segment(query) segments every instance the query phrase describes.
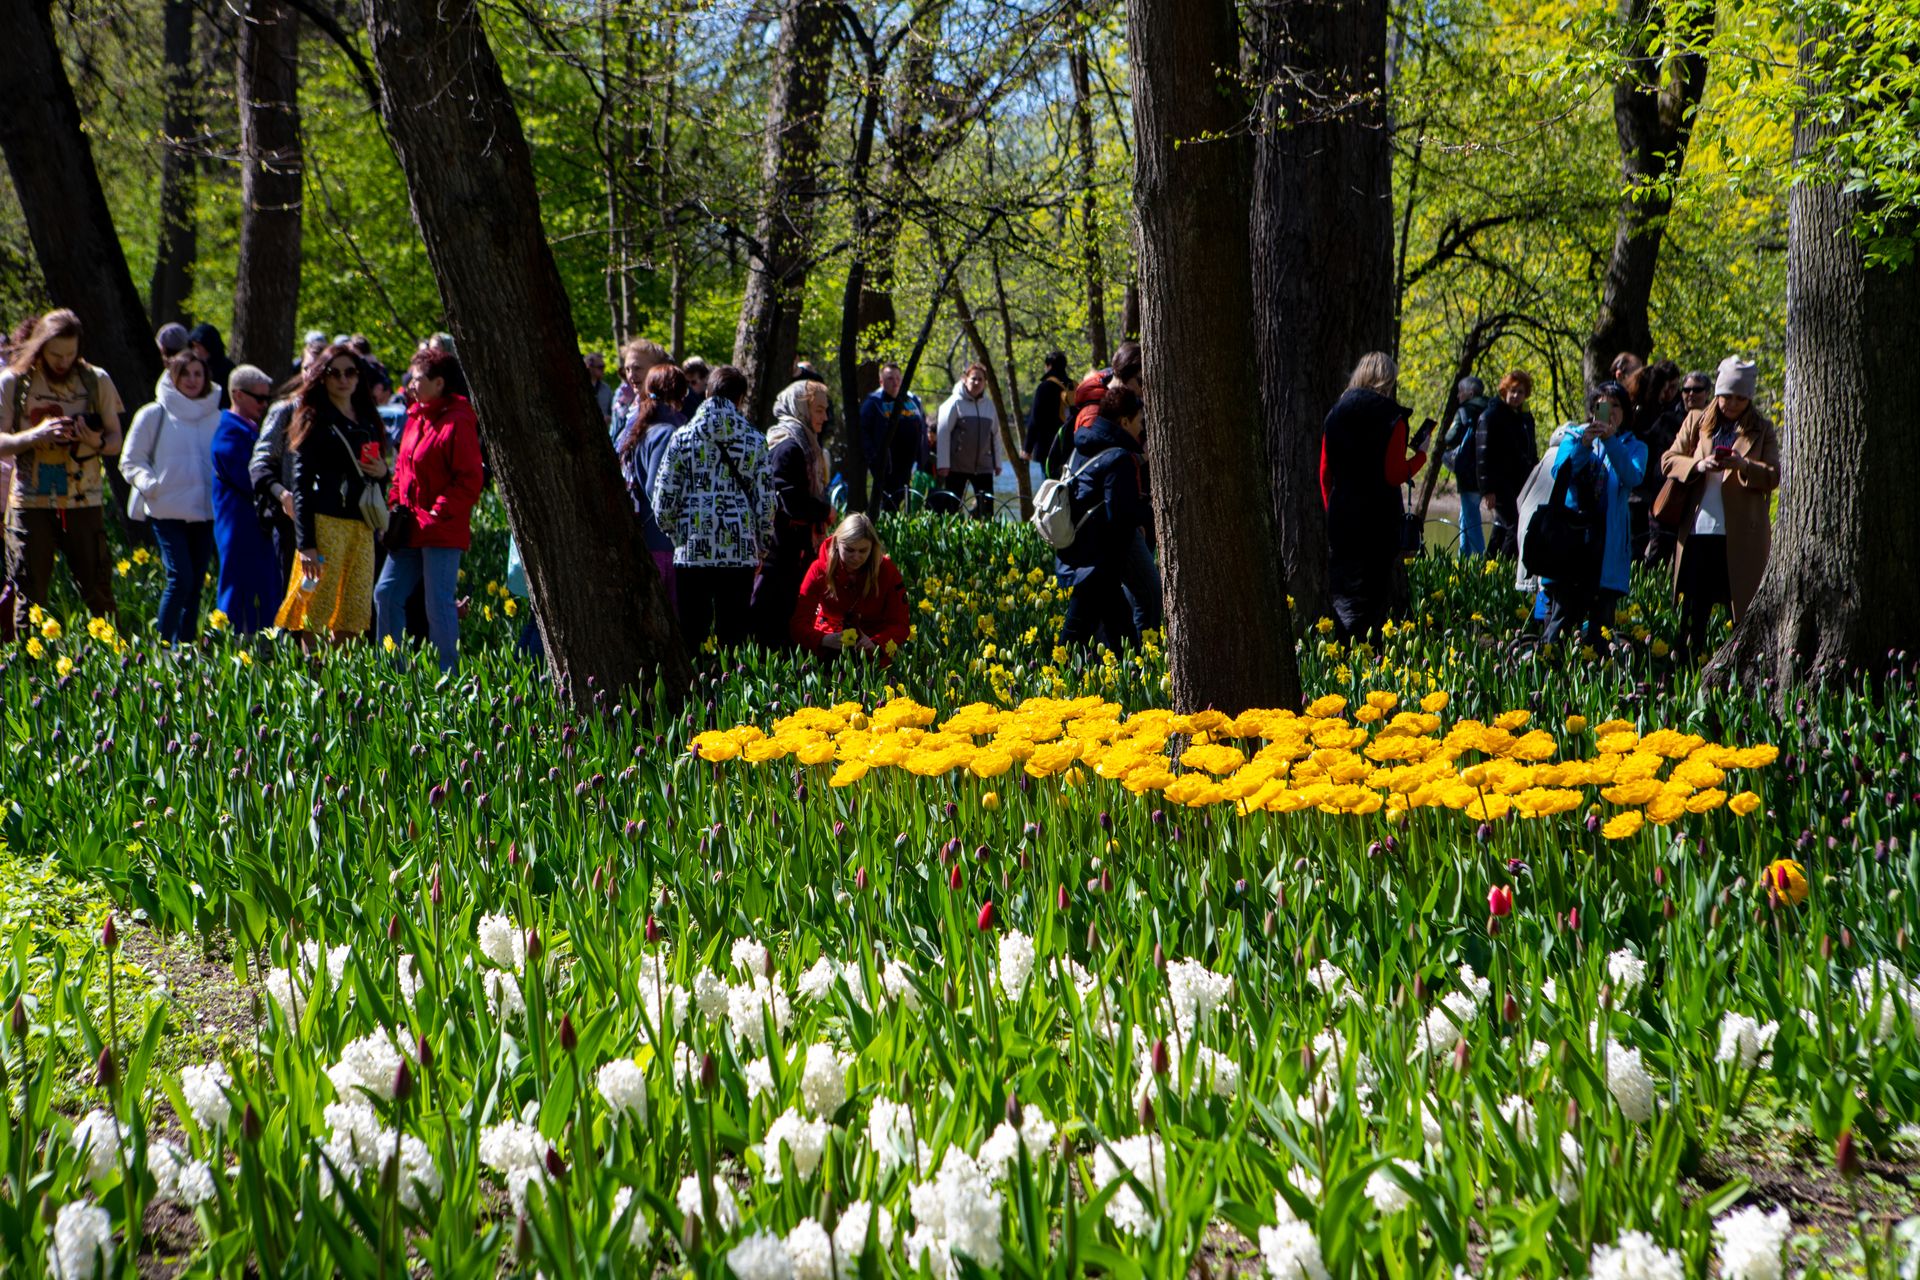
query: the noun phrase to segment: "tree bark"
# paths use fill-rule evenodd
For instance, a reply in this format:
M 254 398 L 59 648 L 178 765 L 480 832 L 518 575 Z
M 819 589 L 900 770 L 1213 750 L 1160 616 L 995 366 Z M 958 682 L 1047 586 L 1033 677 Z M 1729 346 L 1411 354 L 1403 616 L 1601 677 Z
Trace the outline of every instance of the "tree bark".
M 1899 267 L 1868 265 L 1855 232 L 1864 198 L 1828 181 L 1805 179 L 1792 184 L 1789 209 L 1783 484 L 1770 560 L 1752 605 L 1707 669 L 1708 680 L 1753 684 L 1772 678 L 1784 703 L 1786 689 L 1799 679 L 1842 680 L 1861 669 L 1876 670 L 1896 652 L 1920 653 L 1920 510 L 1910 493 L 1913 370 L 1920 365 L 1920 267 L 1911 256 Z M 1826 152 L 1837 126 L 1802 113 L 1795 132 L 1795 168 Z M 1802 45 L 1803 73 L 1818 98 L 1835 95 L 1816 67 L 1807 67 L 1812 44 Z
M 1249 213 L 1252 203 L 1234 0 L 1129 0 L 1127 27 L 1133 71 L 1134 203 L 1139 234 L 1147 449 L 1166 598 L 1167 645 L 1173 707 L 1182 713 L 1211 708 L 1234 714 L 1251 707 L 1298 707 L 1300 690 L 1257 413 L 1250 413 L 1243 390 L 1230 379 L 1190 377 L 1194 368 L 1247 369 L 1254 363 Z
M 810 263 L 818 183 L 816 171 L 831 71 L 830 54 L 833 14 L 827 0 L 783 0 L 760 174 L 766 197 L 759 213 L 746 293 L 736 333 L 734 363 L 748 375 L 749 389 L 745 407 L 750 422 L 767 424 L 775 396 L 788 383 L 797 354 L 799 326 Z
M 1650 302 L 1666 220 L 1672 206 L 1672 184 L 1682 169 L 1694 117 L 1707 81 L 1707 61 L 1696 49 L 1702 32 L 1684 26 L 1672 34 L 1683 43 L 1683 51 L 1669 58 L 1662 0 L 1620 0 L 1620 18 L 1627 28 L 1626 70 L 1613 87 L 1614 117 L 1626 190 L 1619 205 L 1614 241 L 1607 266 L 1598 318 L 1583 352 L 1583 375 L 1589 387 L 1608 379 L 1614 357 L 1625 350 L 1645 359 L 1651 354 Z M 1700 21 L 1711 27 L 1711 7 Z
M 1074 97 L 1073 109 L 1078 147 L 1077 156 L 1082 194 L 1081 226 L 1083 275 L 1085 288 L 1090 366 L 1099 368 L 1111 357 L 1105 314 L 1105 285 L 1097 191 L 1097 167 L 1090 78 L 1090 18 L 1084 4 L 1072 4 L 1066 12 L 1073 25 L 1069 46 L 1069 65 Z
M 990 265 L 1000 323 L 1003 355 L 1007 372 L 1010 421 L 1004 421 L 1005 428 L 1014 434 L 1007 436 L 1007 458 L 1014 467 L 1022 521 L 1030 519 L 1033 512 L 1033 494 L 1031 473 L 1027 462 L 1020 459 L 1019 452 L 1025 436 L 1026 409 L 1020 389 L 1012 315 L 997 246 L 990 252 Z
M 1014 421 L 1018 404 L 1005 393 L 991 353 L 962 287 L 956 278 L 949 291 L 955 305 L 956 318 L 967 340 L 974 358 L 985 368 L 989 395 L 997 415 L 1003 464 L 1013 467 L 1019 494 L 1021 517 L 1025 520 L 1033 511 L 1027 467 L 1019 460 L 1020 439 Z
M 1263 89 L 1255 163 L 1252 254 L 1255 333 L 1275 518 L 1294 614 L 1310 620 L 1329 613 L 1326 522 L 1317 477 L 1322 424 L 1359 357 L 1393 343 L 1391 143 L 1386 118 L 1383 75 L 1388 7 L 1384 0 L 1256 0 L 1251 16 L 1256 74 Z
M 161 370 L 149 322 L 122 250 L 57 44 L 48 0 L 0 0 L 0 43 L 8 59 L 6 107 L 0 111 L 0 141 L 50 301 L 78 312 L 86 325 L 86 358 L 106 369 L 132 403 L 138 403 Z
M 591 705 L 594 694 L 646 696 L 656 680 L 670 705 L 684 697 L 691 674 L 661 582 L 617 475 L 616 461 L 582 367 L 571 307 L 543 228 L 530 151 L 473 0 L 365 0 L 365 17 L 381 87 L 382 112 L 407 182 L 410 202 L 460 354 L 528 577 L 532 601 L 554 674 L 577 706 Z
M 298 101 L 299 16 L 284 0 L 245 0 L 241 15 L 236 76 L 240 111 L 242 220 L 240 229 L 232 345 L 235 360 L 254 364 L 276 376 L 286 371 L 293 354 L 300 287 L 304 168 Z
M 160 180 L 158 246 L 149 289 L 149 317 L 156 323 L 191 320 L 189 313 L 197 248 L 196 219 L 197 200 L 194 137 L 197 132 L 193 54 L 194 12 L 190 0 L 165 0 L 163 24 L 164 100 L 162 131 L 163 154 Z

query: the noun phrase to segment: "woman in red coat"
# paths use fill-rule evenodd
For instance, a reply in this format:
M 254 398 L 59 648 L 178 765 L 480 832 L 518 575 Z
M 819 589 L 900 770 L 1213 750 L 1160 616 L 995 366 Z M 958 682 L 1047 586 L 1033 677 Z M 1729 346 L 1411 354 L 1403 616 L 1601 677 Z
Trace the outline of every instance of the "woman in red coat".
M 866 515 L 857 513 L 847 516 L 823 542 L 814 561 L 805 574 L 789 628 L 794 642 L 809 651 L 837 652 L 849 647 L 861 653 L 878 652 L 884 662 L 910 638 L 909 610 L 903 580 Z
M 458 660 L 458 575 L 461 558 L 471 543 L 470 515 L 480 496 L 484 477 L 475 416 L 467 397 L 450 392 L 449 386 L 463 385 L 454 356 L 428 350 L 415 357 L 412 368 L 415 399 L 406 420 L 389 499 L 397 523 L 406 532 L 404 546 L 389 546 L 388 559 L 374 591 L 380 640 L 403 638 L 407 599 L 424 578 L 424 597 L 429 633 L 443 671 L 455 670 Z

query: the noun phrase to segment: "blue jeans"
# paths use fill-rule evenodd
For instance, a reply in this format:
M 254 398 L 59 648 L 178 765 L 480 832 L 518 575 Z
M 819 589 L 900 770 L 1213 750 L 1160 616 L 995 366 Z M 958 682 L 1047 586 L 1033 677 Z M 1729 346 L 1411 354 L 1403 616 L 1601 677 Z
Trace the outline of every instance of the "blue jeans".
M 1484 558 L 1486 551 L 1481 509 L 1482 493 L 1462 489 L 1459 493 L 1460 507 L 1461 555 Z
M 390 552 L 375 589 L 378 635 L 382 643 L 391 635 L 398 643 L 404 641 L 407 599 L 424 578 L 424 601 L 430 639 L 437 650 L 441 671 L 450 672 L 457 668 L 459 623 L 456 599 L 459 567 L 464 552 L 457 548 L 406 548 Z
M 166 575 L 166 583 L 158 604 L 157 629 L 161 641 L 171 643 L 193 642 L 197 635 L 201 597 L 214 546 L 213 522 L 175 519 L 152 519 L 150 523 Z
M 1120 581 L 1131 606 L 1133 626 L 1136 634 L 1158 628 L 1162 620 L 1162 584 L 1158 567 L 1143 531 L 1136 530 L 1133 540 L 1122 557 L 1119 565 Z

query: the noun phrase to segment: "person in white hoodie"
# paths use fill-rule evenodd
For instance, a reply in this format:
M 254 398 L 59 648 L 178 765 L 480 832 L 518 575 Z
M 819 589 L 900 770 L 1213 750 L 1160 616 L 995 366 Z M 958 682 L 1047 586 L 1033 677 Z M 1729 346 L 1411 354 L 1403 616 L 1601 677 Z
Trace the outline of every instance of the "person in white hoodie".
M 937 414 L 936 471 L 940 487 L 951 495 L 952 510 L 960 510 L 960 501 L 969 482 L 973 487 L 973 517 L 987 520 L 993 513 L 993 479 L 1001 470 L 999 451 L 999 423 L 994 404 L 988 395 L 985 365 L 970 364 Z
M 163 643 L 186 643 L 196 639 L 202 591 L 213 552 L 212 441 L 220 419 L 221 388 L 210 380 L 205 362 L 188 351 L 171 358 L 156 387 L 156 399 L 136 413 L 121 452 L 120 469 L 132 488 L 127 511 L 131 519 L 149 520 L 166 574 L 166 584 L 159 601 L 156 629 Z

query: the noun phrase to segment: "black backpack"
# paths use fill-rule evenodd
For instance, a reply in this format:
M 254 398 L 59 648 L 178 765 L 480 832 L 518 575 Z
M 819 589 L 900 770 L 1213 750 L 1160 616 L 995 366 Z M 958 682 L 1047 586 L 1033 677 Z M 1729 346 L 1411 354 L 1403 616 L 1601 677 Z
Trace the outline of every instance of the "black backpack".
M 1592 492 L 1577 493 L 1577 506 L 1569 507 L 1566 502 L 1576 468 L 1571 455 L 1559 468 L 1549 499 L 1533 513 L 1527 525 L 1524 552 L 1524 565 L 1530 575 L 1575 584 L 1597 580 L 1604 554 L 1605 512 L 1604 476 L 1597 503 Z

